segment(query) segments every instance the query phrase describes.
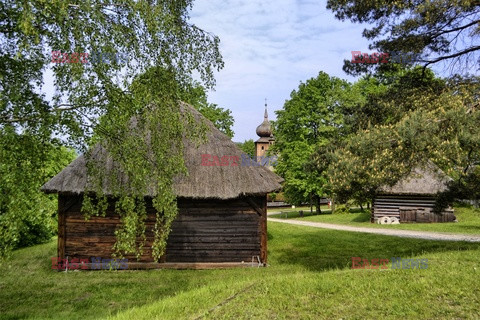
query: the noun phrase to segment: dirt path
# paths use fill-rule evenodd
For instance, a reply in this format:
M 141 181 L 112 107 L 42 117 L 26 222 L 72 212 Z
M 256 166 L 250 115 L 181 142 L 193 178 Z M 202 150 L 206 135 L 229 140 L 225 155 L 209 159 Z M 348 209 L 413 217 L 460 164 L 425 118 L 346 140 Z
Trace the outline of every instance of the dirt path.
M 306 221 L 295 220 L 291 219 L 291 220 L 272 218 L 268 217 L 268 222 L 275 222 L 312 227 L 329 229 L 345 231 L 358 232 L 377 234 L 409 238 L 414 238 L 430 240 L 457 241 L 480 242 L 480 236 L 460 234 L 451 234 L 435 232 L 423 231 L 402 230 L 390 229 L 382 229 L 350 226 Z

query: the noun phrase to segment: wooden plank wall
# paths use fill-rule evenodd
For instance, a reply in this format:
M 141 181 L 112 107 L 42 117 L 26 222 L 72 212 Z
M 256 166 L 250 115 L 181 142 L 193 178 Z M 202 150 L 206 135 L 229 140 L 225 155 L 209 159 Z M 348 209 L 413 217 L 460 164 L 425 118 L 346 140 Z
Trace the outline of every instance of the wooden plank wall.
M 64 256 L 61 255 L 60 245 L 59 248 L 59 257 L 77 258 L 90 260 L 91 257 L 110 258 L 113 252 L 112 248 L 115 242 L 115 231 L 120 225 L 120 216 L 113 214 L 113 203 L 108 209 L 105 217 L 101 217 L 92 216 L 89 220 L 85 220 L 84 216 L 81 212 L 82 196 L 73 196 L 59 195 L 59 203 L 73 202 L 65 212 L 59 212 L 59 229 L 60 227 L 60 221 L 64 221 L 65 225 L 64 244 Z M 153 234 L 152 229 L 155 222 L 155 215 L 148 215 L 146 223 L 147 248 L 144 249 L 144 253 L 139 260 L 142 262 L 153 262 L 151 255 L 151 249 L 148 248 L 153 241 Z M 124 257 L 133 261 L 136 257 L 132 255 Z
M 445 209 L 442 213 L 441 215 L 437 214 L 435 214 L 432 210 L 428 209 L 422 209 L 424 208 L 416 210 L 415 215 L 412 220 L 407 220 L 404 222 L 409 222 L 413 221 L 421 223 L 432 223 L 447 222 L 451 222 L 455 220 L 456 218 L 453 213 L 453 209 L 449 208 Z
M 379 218 L 386 216 L 399 218 L 401 222 L 449 222 L 455 220 L 452 209 L 448 208 L 440 215 L 433 213 L 433 209 L 435 202 L 435 198 L 432 196 L 398 195 L 378 195 L 374 201 L 372 213 L 372 222 L 376 221 Z
M 262 262 L 266 262 L 266 197 L 252 197 L 232 200 L 204 200 L 178 199 L 179 215 L 172 225 L 172 231 L 168 240 L 166 253 L 161 262 L 173 263 L 180 262 L 196 263 L 213 262 L 252 262 L 252 256 L 259 256 Z M 59 242 L 58 251 L 59 257 L 89 259 L 93 257 L 109 258 L 113 252 L 112 247 L 115 242 L 114 232 L 120 225 L 119 217 L 113 213 L 113 205 L 107 212 L 106 217 L 92 217 L 86 222 L 80 211 L 82 198 L 63 195 L 59 195 Z M 149 263 L 153 261 L 150 248 L 153 241 L 153 229 L 155 221 L 155 214 L 152 205 L 147 205 L 148 217 L 146 223 L 146 231 L 147 241 L 144 253 L 140 258 L 140 262 Z M 136 261 L 135 256 L 124 256 L 130 261 Z M 252 203 L 264 210 L 259 212 L 253 207 Z
M 166 262 L 251 262 L 253 256 L 260 256 L 261 242 L 261 218 L 252 206 L 244 198 L 239 200 L 219 201 L 200 200 L 179 202 L 180 215 L 173 224 L 172 231 L 167 244 Z M 258 198 L 254 203 L 261 204 Z

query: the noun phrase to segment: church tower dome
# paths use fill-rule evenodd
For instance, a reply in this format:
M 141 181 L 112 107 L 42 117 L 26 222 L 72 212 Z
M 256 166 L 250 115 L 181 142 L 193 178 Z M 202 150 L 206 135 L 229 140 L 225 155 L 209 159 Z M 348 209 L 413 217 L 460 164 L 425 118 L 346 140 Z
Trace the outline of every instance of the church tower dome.
M 265 103 L 265 107 L 264 120 L 256 129 L 256 134 L 260 137 L 271 137 L 272 135 L 272 131 L 270 123 L 268 119 L 267 104 L 268 103 Z
M 267 107 L 266 98 L 265 101 L 265 106 L 264 121 L 258 126 L 256 130 L 256 134 L 260 137 L 255 143 L 255 160 L 265 166 L 272 170 L 273 166 L 271 164 L 271 160 L 269 155 L 267 158 L 268 151 L 270 147 L 274 144 L 275 140 L 273 134 L 271 125 L 268 119 Z

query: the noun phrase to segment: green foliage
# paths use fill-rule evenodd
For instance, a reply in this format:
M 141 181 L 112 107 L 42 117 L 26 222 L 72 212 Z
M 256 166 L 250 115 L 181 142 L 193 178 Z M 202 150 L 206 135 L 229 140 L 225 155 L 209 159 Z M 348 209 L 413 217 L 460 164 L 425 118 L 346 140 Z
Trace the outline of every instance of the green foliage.
M 379 1 L 329 0 L 326 7 L 332 10 L 338 19 L 371 24 L 372 28 L 363 30 L 363 36 L 372 42 L 370 47 L 375 48 L 382 52 L 418 53 L 422 55 L 422 64 L 426 66 L 442 61 L 447 61 L 460 72 L 461 68 L 468 73 L 471 66 L 478 66 L 480 47 L 474 40 L 480 33 L 480 4 L 475 0 L 467 0 L 463 1 L 451 0 L 416 1 L 395 1 L 383 0 Z M 368 71 L 371 67 L 385 71 L 394 68 L 391 63 L 370 65 L 352 63 L 345 61 L 344 70 L 351 74 L 360 74 Z M 458 42 L 464 44 L 459 46 Z
M 0 139 L 0 189 L 0 257 L 8 254 L 11 249 L 27 246 L 47 241 L 56 231 L 57 212 L 56 197 L 44 194 L 40 191 L 40 187 L 74 159 L 75 153 L 65 148 L 51 144 L 44 144 L 32 135 L 10 132 Z M 11 127 L 5 130 L 13 130 Z
M 450 181 L 448 184 L 448 189 L 442 193 L 438 194 L 436 204 L 434 208 L 435 211 L 439 212 L 446 207 L 458 199 L 467 200 L 473 200 L 477 208 L 480 198 L 480 165 L 476 164 L 471 166 L 463 171 L 458 179 Z
M 276 202 L 275 201 L 277 197 L 277 193 L 273 192 L 274 193 L 270 193 L 269 195 L 272 202 Z
M 308 165 L 313 155 L 318 148 L 326 148 L 335 141 L 340 139 L 348 130 L 344 120 L 344 114 L 362 99 L 361 90 L 353 89 L 349 83 L 336 77 L 332 77 L 321 71 L 318 76 L 300 84 L 298 90 L 292 92 L 290 100 L 286 101 L 283 110 L 277 111 L 277 120 L 275 124 L 276 129 L 275 133 L 276 141 L 272 151 L 279 153 L 279 160 L 275 170 L 285 179 L 284 189 L 286 200 L 290 203 L 297 205 L 312 200 L 316 202 L 318 211 L 320 198 L 330 193 L 330 187 L 328 183 L 328 178 L 324 170 L 315 170 Z
M 243 142 L 237 142 L 237 145 L 242 151 L 253 159 L 255 155 L 255 144 L 252 138 L 248 140 L 246 140 L 242 143 Z
M 440 90 L 429 90 L 428 86 L 416 92 L 405 89 L 413 96 L 408 96 L 404 93 L 405 87 L 392 86 L 381 99 L 384 105 L 390 103 L 392 95 L 405 95 L 404 101 L 398 105 L 400 110 L 398 115 L 375 125 L 360 130 L 349 138 L 342 148 L 338 148 L 332 156 L 335 160 L 329 168 L 329 175 L 336 194 L 342 199 L 355 199 L 359 201 L 371 198 L 380 186 L 394 184 L 417 166 L 425 165 L 430 159 L 454 179 L 455 185 L 471 172 L 469 168 L 473 168 L 480 163 L 480 129 L 478 125 L 480 118 L 478 107 L 478 81 L 465 79 L 461 81 L 451 81 Z M 463 188 L 465 197 L 478 196 L 475 192 L 468 192 Z M 470 187 L 475 186 L 474 178 Z M 434 88 L 437 81 L 432 81 Z
M 208 119 L 213 122 L 216 128 L 218 128 L 221 132 L 225 133 L 228 137 L 232 138 L 234 134 L 232 127 L 234 123 L 234 119 L 229 109 L 223 109 L 215 104 L 209 103 L 202 106 L 196 106 L 197 110 Z
M 115 210 L 121 217 L 122 227 L 116 230 L 117 242 L 114 247 L 118 256 L 133 252 L 140 257 L 145 241 L 145 220 L 147 216 L 144 196 L 153 194 L 153 206 L 156 210 L 157 214 L 154 230 L 155 237 L 152 247 L 154 259 L 158 259 L 164 252 L 171 225 L 177 214 L 176 197 L 173 190 L 173 177 L 187 174 L 184 162 L 182 137 L 198 143 L 204 141 L 207 128 L 204 123 L 198 123 L 189 112 L 181 112 L 177 97 L 179 90 L 175 74 L 159 67 L 154 67 L 137 77 L 130 87 L 128 99 L 112 106 L 107 114 L 100 121 L 99 142 L 109 153 L 98 153 L 94 147 L 86 155 L 89 175 L 95 178 L 94 185 L 95 197 L 86 196 L 82 211 L 87 215 L 105 215 L 107 196 L 111 196 L 116 199 Z M 110 157 L 118 160 L 116 165 L 109 171 L 104 170 L 104 164 L 108 162 Z M 103 181 L 109 181 L 109 186 L 106 190 Z
M 213 73 L 223 67 L 218 38 L 188 22 L 192 1 L 107 1 L 93 4 L 89 2 L 71 3 L 63 1 L 12 1 L 3 2 L 0 8 L 2 18 L 0 58 L 0 144 L 16 143 L 13 147 L 24 151 L 24 162 L 40 168 L 45 167 L 45 161 L 41 156 L 47 152 L 53 136 L 62 137 L 62 141 L 84 151 L 100 141 L 118 167 L 112 172 L 102 172 L 87 153 L 88 167 L 96 197 L 90 203 L 101 200 L 106 196 L 99 186 L 101 179 L 108 178 L 114 187 L 113 194 L 121 200 L 117 208 L 126 227 L 119 230 L 119 255 L 124 251 L 137 252 L 138 244 L 133 244 L 133 236 L 142 232 L 142 210 L 143 192 L 151 187 L 157 195 L 154 205 L 159 212 L 155 231 L 157 235 L 154 251 L 156 257 L 160 256 L 168 231 L 168 223 L 176 214 L 176 204 L 172 189 L 172 177 L 184 173 L 182 136 L 188 126 L 187 138 L 201 139 L 203 125 L 194 123 L 192 117 L 180 115 L 178 103 L 179 89 L 192 82 L 193 74 L 198 75 L 204 88 L 211 89 L 215 83 Z M 120 61 L 77 63 L 51 63 L 54 49 L 69 54 L 76 52 L 122 54 L 128 58 L 124 63 Z M 43 74 L 48 67 L 53 72 L 55 92 L 52 101 L 47 101 L 43 91 Z M 22 167 L 16 167 L 13 158 L 1 158 L 1 165 L 15 172 L 15 179 L 23 179 Z M 9 242 L 16 241 L 12 228 L 2 228 L 0 236 Z M 15 139 L 16 136 L 32 138 L 31 148 L 26 148 L 24 143 Z M 88 215 L 101 213 L 98 206 L 91 207 L 87 200 L 84 210 L 91 209 Z M 116 188 L 120 172 L 127 177 L 121 188 Z M 139 208 L 139 217 L 135 219 L 132 212 Z M 224 115 L 221 110 L 214 109 L 214 114 Z
M 346 206 L 342 206 L 338 208 L 336 208 L 335 213 L 336 214 L 349 214 L 350 212 L 350 207 Z
M 207 99 L 207 94 L 205 88 L 195 81 L 193 84 L 187 85 L 184 88 L 180 89 L 180 100 L 188 103 L 192 105 L 204 116 L 212 122 L 215 126 L 217 128 L 231 138 L 232 138 L 234 134 L 232 127 L 234 123 L 234 119 L 229 109 L 224 109 L 218 106 L 217 104 L 209 103 Z
M 379 72 L 372 76 L 366 76 L 362 78 L 354 84 L 354 88 L 359 91 L 365 98 L 358 104 L 346 110 L 346 123 L 349 127 L 351 133 L 361 129 L 366 129 L 378 125 L 389 124 L 398 122 L 401 118 L 415 106 L 415 100 L 424 95 L 438 95 L 445 89 L 446 85 L 445 81 L 436 77 L 432 71 L 428 69 L 424 70 L 419 67 L 408 69 L 399 69 L 394 72 Z

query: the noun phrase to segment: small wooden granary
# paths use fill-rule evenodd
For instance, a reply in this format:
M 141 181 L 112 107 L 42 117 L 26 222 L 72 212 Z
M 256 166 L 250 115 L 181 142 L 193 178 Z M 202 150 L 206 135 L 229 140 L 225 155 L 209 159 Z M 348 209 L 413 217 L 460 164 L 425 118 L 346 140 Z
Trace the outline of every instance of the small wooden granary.
M 206 268 L 240 266 L 267 264 L 267 254 L 266 194 L 281 189 L 281 178 L 263 166 L 255 166 L 242 163 L 242 151 L 224 134 L 217 129 L 197 111 L 192 106 L 181 103 L 181 112 L 190 112 L 196 119 L 203 119 L 208 125 L 207 142 L 197 147 L 185 140 L 184 160 L 189 174 L 174 180 L 174 188 L 177 198 L 179 213 L 172 226 L 172 230 L 167 242 L 166 254 L 158 261 L 153 260 L 151 250 L 155 212 L 148 200 L 153 196 L 153 192 L 145 195 L 147 200 L 147 241 L 144 253 L 138 261 L 132 256 L 126 256 L 129 268 Z M 113 252 L 112 247 L 115 241 L 114 233 L 120 222 L 119 217 L 109 208 L 105 217 L 93 217 L 86 221 L 80 211 L 87 180 L 85 157 L 81 155 L 62 171 L 43 186 L 42 191 L 49 193 L 58 193 L 58 258 L 63 259 L 78 259 L 109 258 Z M 228 165 L 205 166 L 202 162 L 204 154 L 220 157 L 238 157 L 239 161 L 230 161 Z M 112 161 L 106 161 L 106 170 L 113 165 Z M 101 147 L 97 146 L 96 152 L 106 152 Z M 108 195 L 108 189 L 103 191 Z
M 400 220 L 400 223 L 413 222 L 450 222 L 455 220 L 452 208 L 447 208 L 440 214 L 434 214 L 433 209 L 436 199 L 436 193 L 447 190 L 447 182 L 452 179 L 431 162 L 427 162 L 425 166 L 414 168 L 409 175 L 402 179 L 392 186 L 385 186 L 381 188 L 374 199 L 372 213 L 371 221 L 374 222 L 383 217 L 396 218 Z

